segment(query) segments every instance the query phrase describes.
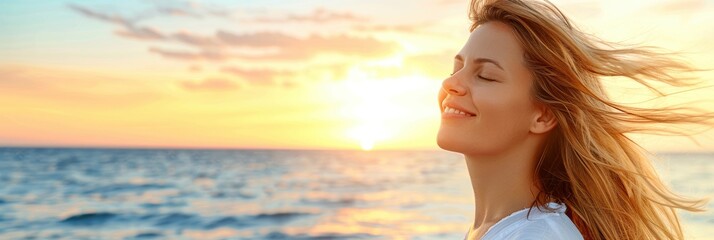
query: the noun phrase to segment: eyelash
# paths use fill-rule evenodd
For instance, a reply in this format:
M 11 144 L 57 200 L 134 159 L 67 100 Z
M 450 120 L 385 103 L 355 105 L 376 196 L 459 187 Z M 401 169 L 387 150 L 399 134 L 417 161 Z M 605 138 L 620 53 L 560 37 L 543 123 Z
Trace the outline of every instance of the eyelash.
M 484 80 L 489 81 L 491 82 L 496 81 L 496 80 L 488 78 L 483 77 L 479 75 L 476 75 L 477 77 Z
M 493 82 L 497 81 L 496 80 L 488 78 L 483 77 L 479 75 L 476 75 L 476 77 L 482 79 L 486 81 Z M 452 76 L 457 72 L 453 72 L 449 75 Z

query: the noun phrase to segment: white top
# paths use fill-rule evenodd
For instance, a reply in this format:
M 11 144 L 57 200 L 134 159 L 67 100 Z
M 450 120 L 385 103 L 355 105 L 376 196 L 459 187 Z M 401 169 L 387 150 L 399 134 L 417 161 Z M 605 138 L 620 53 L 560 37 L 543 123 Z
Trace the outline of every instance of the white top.
M 533 207 L 529 214 L 529 208 L 520 210 L 500 220 L 488 229 L 480 240 L 534 240 L 538 239 L 561 240 L 573 240 L 584 239 L 577 228 L 565 213 L 566 209 L 566 205 L 551 202 L 546 205 L 555 210 L 551 211 L 543 207 Z

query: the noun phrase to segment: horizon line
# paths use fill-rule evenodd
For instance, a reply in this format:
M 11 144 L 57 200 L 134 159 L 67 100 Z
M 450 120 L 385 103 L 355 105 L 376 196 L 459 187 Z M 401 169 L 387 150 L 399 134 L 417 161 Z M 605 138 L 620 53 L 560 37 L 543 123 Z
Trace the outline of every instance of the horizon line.
M 202 147 L 180 146 L 83 146 L 61 145 L 54 146 L 52 145 L 0 145 L 0 149 L 9 149 L 13 148 L 22 149 L 84 149 L 89 150 L 93 149 L 100 150 L 187 150 L 236 151 L 314 151 L 344 151 L 367 152 L 392 151 L 420 151 L 424 152 L 428 151 L 435 152 L 451 152 L 446 150 L 440 149 L 412 148 L 394 148 L 378 149 L 364 150 L 357 148 L 292 148 L 248 147 Z M 651 151 L 647 150 L 648 153 L 663 154 L 685 154 L 689 153 L 704 154 L 714 154 L 714 150 L 682 150 L 660 151 Z
M 272 150 L 277 151 L 358 151 L 362 152 L 379 151 L 446 151 L 441 149 L 421 148 L 391 148 L 363 150 L 358 148 L 284 148 L 278 147 L 274 148 L 268 147 L 206 147 L 184 146 L 100 146 L 102 145 L 88 146 L 62 145 L 0 145 L 0 149 L 16 148 L 31 149 L 33 148 L 38 149 L 91 149 L 114 150 L 218 150 L 264 150 L 268 151 Z

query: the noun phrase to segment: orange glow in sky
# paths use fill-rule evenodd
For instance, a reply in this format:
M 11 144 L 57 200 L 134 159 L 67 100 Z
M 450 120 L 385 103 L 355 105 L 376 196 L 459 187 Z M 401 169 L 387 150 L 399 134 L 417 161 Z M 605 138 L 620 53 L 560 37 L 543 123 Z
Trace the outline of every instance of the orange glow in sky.
M 59 146 L 343 149 L 436 149 L 435 136 L 440 122 L 436 96 L 442 80 L 451 72 L 453 57 L 468 37 L 467 1 L 446 0 L 337 2 L 333 1 L 309 1 L 272 3 L 268 1 L 104 1 L 49 2 L 3 1 L 0 6 L 0 68 L 0 146 Z M 608 40 L 649 44 L 680 52 L 697 67 L 714 69 L 714 2 L 708 1 L 553 1 L 586 31 Z M 646 147 L 661 150 L 714 150 L 714 134 L 710 131 L 698 137 L 699 146 L 683 138 L 639 137 Z M 713 89 L 709 88 L 684 94 L 675 101 L 704 100 L 702 107 L 712 109 Z M 699 75 L 706 79 L 714 79 L 711 71 Z

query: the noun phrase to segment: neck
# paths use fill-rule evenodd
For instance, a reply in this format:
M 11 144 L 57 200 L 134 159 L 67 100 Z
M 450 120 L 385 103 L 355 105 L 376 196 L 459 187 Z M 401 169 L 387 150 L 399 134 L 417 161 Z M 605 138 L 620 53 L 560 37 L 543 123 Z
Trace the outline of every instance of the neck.
M 486 229 L 479 229 L 481 226 L 489 227 L 508 215 L 519 210 L 530 207 L 539 191 L 534 181 L 534 173 L 537 156 L 536 145 L 524 144 L 524 146 L 495 155 L 465 155 L 467 165 L 474 193 L 475 205 L 475 217 L 473 229 L 478 229 L 482 234 Z

